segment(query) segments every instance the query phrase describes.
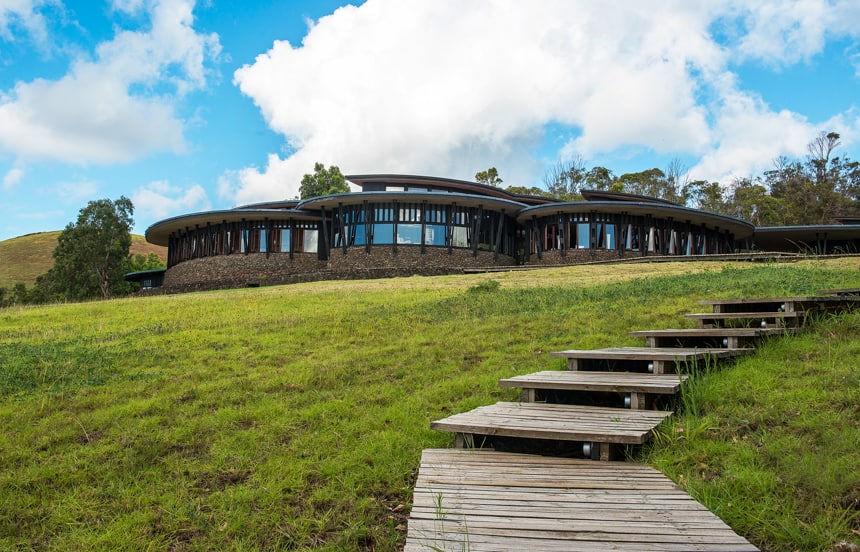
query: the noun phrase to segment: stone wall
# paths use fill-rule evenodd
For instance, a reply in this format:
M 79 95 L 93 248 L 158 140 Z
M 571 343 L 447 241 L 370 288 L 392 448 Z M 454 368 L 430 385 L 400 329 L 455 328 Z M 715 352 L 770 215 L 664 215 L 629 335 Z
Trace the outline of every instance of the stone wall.
M 499 255 L 498 262 L 493 262 L 493 253 L 480 250 L 475 258 L 471 250 L 453 249 L 449 256 L 447 248 L 427 247 L 423 256 L 418 245 L 398 245 L 395 255 L 391 246 L 373 246 L 368 254 L 364 248 L 349 248 L 345 256 L 341 249 L 332 250 L 328 262 L 318 260 L 316 253 L 296 253 L 291 260 L 288 254 L 274 253 L 266 257 L 265 253 L 222 255 L 190 260 L 177 264 L 166 271 L 163 287 L 157 290 L 161 293 L 172 293 L 283 284 L 322 280 L 336 280 L 382 278 L 417 275 L 426 276 L 461 273 L 464 267 L 507 266 L 516 264 L 512 257 Z
M 163 289 L 168 292 L 177 292 L 233 288 L 264 285 L 273 285 L 303 280 L 301 276 L 326 270 L 326 262 L 318 260 L 316 254 L 296 253 L 291 260 L 288 254 L 270 254 L 268 258 L 265 253 L 222 255 L 195 259 L 179 263 L 166 271 Z

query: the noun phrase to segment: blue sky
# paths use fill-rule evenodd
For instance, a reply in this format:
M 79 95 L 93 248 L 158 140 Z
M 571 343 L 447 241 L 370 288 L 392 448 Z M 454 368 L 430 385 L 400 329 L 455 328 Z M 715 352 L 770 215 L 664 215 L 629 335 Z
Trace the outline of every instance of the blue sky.
M 407 173 L 469 179 L 478 171 L 496 165 L 506 185 L 540 186 L 546 169 L 558 160 L 580 157 L 587 166 L 604 165 L 619 174 L 682 162 L 691 178 L 731 183 L 734 178 L 759 175 L 779 155 L 803 159 L 807 144 L 821 131 L 838 131 L 843 138 L 839 154 L 860 159 L 860 6 L 854 1 L 781 0 L 700 2 L 659 1 L 375 0 L 350 5 L 334 1 L 113 0 L 0 0 L 0 239 L 63 228 L 89 200 L 125 195 L 135 202 L 136 233 L 158 220 L 173 215 L 297 196 L 300 178 L 318 161 L 339 166 L 346 173 Z

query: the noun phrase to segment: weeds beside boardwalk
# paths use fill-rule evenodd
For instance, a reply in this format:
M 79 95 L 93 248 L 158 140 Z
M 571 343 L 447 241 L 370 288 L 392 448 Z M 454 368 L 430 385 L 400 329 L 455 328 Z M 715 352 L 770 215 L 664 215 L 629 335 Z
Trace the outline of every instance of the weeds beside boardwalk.
M 689 325 L 683 318 L 699 299 L 811 293 L 823 287 L 860 286 L 859 262 L 855 259 L 787 265 L 718 265 L 702 263 L 585 267 L 485 275 L 312 284 L 0 311 L 0 548 L 135 550 L 253 550 L 258 549 L 397 550 L 402 543 L 414 475 L 423 448 L 450 446 L 451 436 L 429 431 L 430 420 L 499 400 L 516 400 L 516 391 L 497 387 L 497 379 L 563 365 L 548 355 L 551 350 L 638 344 L 626 331 Z M 812 544 L 767 528 L 767 520 L 749 519 L 750 503 L 782 500 L 746 483 L 733 488 L 738 504 L 719 504 L 718 514 L 767 549 L 825 549 L 857 528 L 858 511 L 849 504 L 823 509 L 818 516 L 839 512 L 846 520 L 839 534 L 828 533 Z M 806 462 L 829 474 L 824 493 L 836 501 L 859 489 L 855 452 L 829 448 L 804 457 Z M 728 438 L 735 422 L 765 400 L 759 396 L 778 385 L 762 383 L 764 390 L 753 395 L 727 390 L 707 423 Z M 671 444 L 686 461 L 660 464 L 689 480 L 702 460 L 677 438 Z M 693 490 L 704 499 L 718 495 L 720 478 L 731 476 L 731 465 Z M 849 384 L 857 382 L 860 351 L 840 348 Z M 797 357 L 788 340 L 781 351 L 765 351 L 762 362 L 780 365 L 782 355 Z M 801 346 L 831 348 L 842 342 L 826 333 Z M 783 519 L 813 526 L 804 503 Z M 835 429 L 857 444 L 856 394 L 853 421 Z M 799 412 L 800 396 L 793 402 L 770 405 L 766 411 Z M 757 389 L 760 370 L 750 368 L 744 390 Z M 759 479 L 783 477 L 765 465 Z M 848 411 L 842 394 L 832 410 Z M 820 385 L 839 386 L 833 378 Z

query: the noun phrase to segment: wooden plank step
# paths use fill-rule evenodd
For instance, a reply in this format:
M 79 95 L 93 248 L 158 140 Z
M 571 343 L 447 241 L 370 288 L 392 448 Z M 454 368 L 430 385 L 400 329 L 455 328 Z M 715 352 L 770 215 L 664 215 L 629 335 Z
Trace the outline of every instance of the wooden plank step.
M 697 320 L 700 328 L 717 327 L 724 327 L 729 324 L 743 325 L 747 327 L 772 328 L 799 327 L 804 324 L 807 313 L 803 311 L 793 311 L 791 312 L 729 312 L 693 313 L 685 314 L 685 318 Z
M 832 289 L 818 290 L 817 294 L 818 293 L 822 295 L 845 296 L 856 296 L 860 297 L 860 288 L 854 287 L 856 288 L 840 288 Z
M 590 370 L 648 372 L 655 374 L 671 374 L 683 369 L 699 366 L 705 366 L 718 360 L 736 357 L 751 352 L 751 349 L 707 348 L 661 348 L 639 347 L 622 347 L 584 350 L 571 350 L 551 352 L 552 356 L 568 358 L 568 370 Z
M 584 443 L 583 454 L 608 461 L 615 452 L 618 445 L 639 445 L 650 439 L 654 428 L 673 413 L 668 411 L 634 410 L 559 404 L 499 402 L 493 405 L 479 407 L 471 411 L 454 415 L 431 423 L 431 430 L 456 432 L 458 448 L 477 448 L 493 446 L 493 437 L 546 440 Z
M 839 310 L 860 305 L 860 297 L 845 295 L 832 295 L 803 296 L 768 298 L 724 299 L 698 301 L 701 306 L 711 305 L 713 312 L 773 312 L 824 311 Z
M 409 522 L 405 551 L 512 551 L 528 550 L 581 552 L 632 549 L 643 552 L 693 550 L 752 552 L 756 549 L 659 472 L 647 466 L 626 462 L 595 462 L 490 451 L 456 450 L 423 450 Z
M 647 347 L 660 348 L 676 347 L 683 348 L 741 348 L 754 346 L 760 340 L 770 335 L 787 333 L 791 329 L 783 328 L 759 328 L 702 328 L 680 329 L 644 330 L 628 332 L 631 336 L 645 338 Z
M 523 389 L 522 401 L 533 402 L 537 400 L 548 400 L 547 395 L 541 392 L 546 390 L 559 391 L 575 391 L 616 394 L 620 395 L 619 406 L 634 409 L 648 408 L 653 403 L 651 399 L 653 395 L 667 395 L 676 394 L 680 389 L 682 381 L 688 376 L 643 374 L 624 372 L 570 371 L 553 370 L 540 372 L 503 379 L 498 382 L 501 387 L 518 387 Z

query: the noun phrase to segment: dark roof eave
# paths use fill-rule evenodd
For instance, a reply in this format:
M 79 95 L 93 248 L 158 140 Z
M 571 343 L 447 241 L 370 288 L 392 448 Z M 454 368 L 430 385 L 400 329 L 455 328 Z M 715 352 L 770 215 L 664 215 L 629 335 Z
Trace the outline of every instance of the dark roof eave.
M 531 207 L 521 210 L 516 219 L 522 223 L 535 216 L 540 217 L 560 213 L 581 213 L 596 212 L 612 214 L 650 215 L 659 218 L 671 218 L 678 221 L 689 221 L 693 224 L 705 224 L 710 227 L 718 227 L 722 230 L 728 230 L 733 233 L 736 239 L 741 239 L 752 236 L 755 229 L 754 225 L 744 220 L 733 217 L 666 203 L 619 201 L 586 201 L 582 202 L 563 202 Z
M 156 222 L 145 231 L 145 237 L 148 242 L 156 245 L 167 246 L 170 234 L 175 231 L 187 228 L 205 226 L 209 224 L 219 224 L 223 222 L 239 222 L 250 219 L 262 220 L 266 219 L 277 220 L 292 220 L 319 221 L 319 214 L 297 209 L 286 210 L 272 209 L 231 209 L 215 211 L 201 212 L 173 217 Z
M 528 206 L 526 204 L 510 199 L 479 195 L 464 194 L 452 192 L 438 192 L 385 191 L 381 192 L 344 193 L 308 199 L 301 202 L 299 208 L 304 209 L 315 210 L 323 208 L 330 209 L 336 208 L 341 205 L 352 205 L 361 204 L 365 202 L 376 203 L 399 201 L 404 202 L 426 202 L 436 204 L 455 204 L 465 206 L 481 206 L 509 211 L 513 214 Z

